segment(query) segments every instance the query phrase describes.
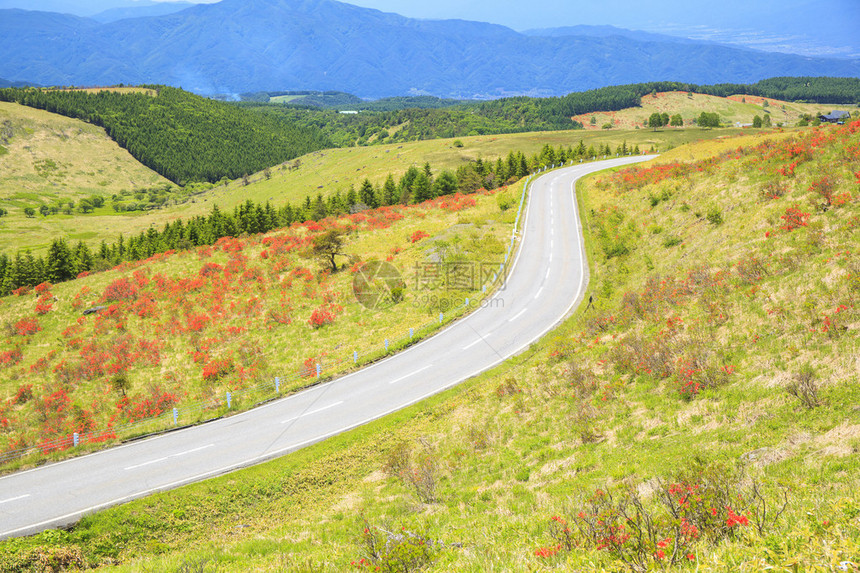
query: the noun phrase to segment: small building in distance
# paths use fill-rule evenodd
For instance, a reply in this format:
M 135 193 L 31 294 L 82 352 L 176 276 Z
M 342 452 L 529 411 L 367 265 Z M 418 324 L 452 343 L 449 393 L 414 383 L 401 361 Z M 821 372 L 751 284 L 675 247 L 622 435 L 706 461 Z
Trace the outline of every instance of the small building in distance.
M 842 124 L 852 116 L 849 111 L 845 111 L 833 110 L 830 114 L 818 116 L 822 122 Z

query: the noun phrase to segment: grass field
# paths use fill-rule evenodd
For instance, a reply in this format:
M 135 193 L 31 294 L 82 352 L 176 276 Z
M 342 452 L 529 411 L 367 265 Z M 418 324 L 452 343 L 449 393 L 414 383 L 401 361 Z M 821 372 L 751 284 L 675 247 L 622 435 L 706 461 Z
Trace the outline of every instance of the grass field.
M 850 126 L 748 139 L 727 149 L 707 141 L 676 151 L 686 162 L 670 160 L 595 176 L 579 186 L 595 302 L 522 355 L 439 396 L 354 431 L 264 465 L 113 508 L 83 519 L 74 529 L 0 543 L 0 558 L 9 570 L 26 570 L 43 562 L 116 566 L 119 571 L 338 571 L 355 569 L 461 571 L 622 570 L 753 571 L 857 570 L 860 554 L 858 373 L 860 272 L 855 254 L 860 220 L 860 122 Z
M 752 96 L 731 96 L 727 98 L 695 93 L 689 96 L 686 92 L 662 92 L 643 96 L 640 107 L 611 112 L 592 113 L 575 116 L 573 119 L 582 123 L 587 131 L 602 130 L 604 125 L 611 125 L 613 129 L 629 130 L 638 127 L 646 129 L 648 119 L 652 113 L 681 114 L 685 128 L 694 127 L 693 121 L 703 112 L 719 114 L 722 125 L 733 126 L 737 123 L 744 124 L 752 124 L 754 116 L 771 115 L 773 127 L 782 124 L 788 127 L 795 126 L 803 114 L 810 114 L 816 116 L 820 113 L 827 113 L 831 110 L 830 106 L 818 104 L 802 104 Z M 663 127 L 662 130 L 680 130 L 684 128 Z M 766 100 L 768 105 L 764 106 Z
M 269 98 L 269 103 L 288 103 L 306 97 L 302 95 L 283 95 L 281 96 L 277 96 Z

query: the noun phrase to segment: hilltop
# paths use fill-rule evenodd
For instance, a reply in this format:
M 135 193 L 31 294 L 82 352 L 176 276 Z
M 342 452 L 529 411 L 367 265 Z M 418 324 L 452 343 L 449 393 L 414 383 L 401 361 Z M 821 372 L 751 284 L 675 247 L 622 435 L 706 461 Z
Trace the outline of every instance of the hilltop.
M 44 558 L 69 564 L 122 564 L 120 571 L 145 569 L 292 570 L 394 569 L 399 562 L 438 571 L 527 570 L 554 567 L 588 570 L 659 568 L 706 571 L 805 568 L 856 561 L 860 509 L 856 499 L 860 432 L 857 419 L 858 291 L 856 256 L 860 162 L 860 124 L 756 134 L 677 147 L 650 165 L 596 175 L 579 188 L 591 269 L 592 308 L 582 308 L 553 334 L 521 356 L 424 403 L 269 464 L 87 516 L 71 530 L 0 544 L 0 555 L 20 570 Z

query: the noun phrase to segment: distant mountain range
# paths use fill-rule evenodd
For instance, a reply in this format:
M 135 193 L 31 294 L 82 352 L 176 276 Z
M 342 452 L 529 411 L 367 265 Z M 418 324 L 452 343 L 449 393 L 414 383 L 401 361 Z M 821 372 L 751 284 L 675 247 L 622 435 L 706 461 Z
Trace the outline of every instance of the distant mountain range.
M 860 76 L 860 60 L 814 58 L 762 52 L 630 31 L 567 29 L 519 33 L 503 26 L 457 20 L 417 20 L 329 0 L 224 0 L 220 3 L 195 5 L 170 14 L 114 19 L 117 13 L 100 15 L 105 22 L 64 14 L 13 9 L 0 10 L 0 77 L 49 85 L 94 85 L 162 83 L 205 94 L 304 89 L 347 91 L 366 98 L 424 94 L 456 98 L 488 98 L 511 95 L 556 95 L 610 85 L 657 80 L 670 80 L 706 84 L 725 82 L 751 83 L 772 76 Z M 129 15 L 142 14 L 137 7 Z

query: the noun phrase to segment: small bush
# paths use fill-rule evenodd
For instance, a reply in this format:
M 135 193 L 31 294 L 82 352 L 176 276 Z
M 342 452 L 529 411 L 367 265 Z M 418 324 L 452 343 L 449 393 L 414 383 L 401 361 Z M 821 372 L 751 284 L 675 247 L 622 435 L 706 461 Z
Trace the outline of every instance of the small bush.
M 818 394 L 817 376 L 815 372 L 809 365 L 804 365 L 801 370 L 793 375 L 791 381 L 785 386 L 788 393 L 798 399 L 803 406 L 808 409 L 812 409 L 822 404 Z
M 722 214 L 720 210 L 714 207 L 710 208 L 706 216 L 708 221 L 715 226 L 719 226 L 724 222 Z
M 414 533 L 401 526 L 400 532 L 388 531 L 395 528 L 376 527 L 363 520 L 361 533 L 358 538 L 358 544 L 360 548 L 361 557 L 351 562 L 351 568 L 364 569 L 386 573 L 408 573 L 421 570 L 431 564 L 435 558 L 434 541 L 424 534 Z

